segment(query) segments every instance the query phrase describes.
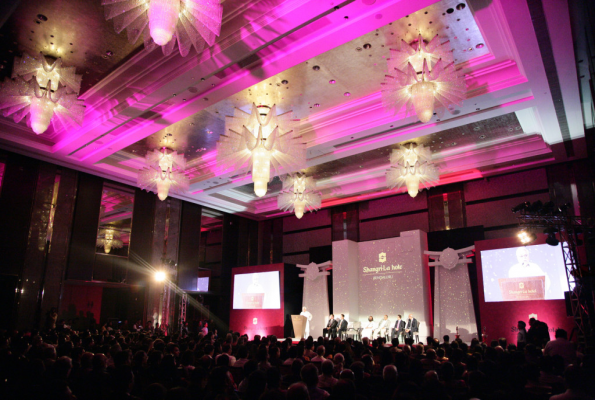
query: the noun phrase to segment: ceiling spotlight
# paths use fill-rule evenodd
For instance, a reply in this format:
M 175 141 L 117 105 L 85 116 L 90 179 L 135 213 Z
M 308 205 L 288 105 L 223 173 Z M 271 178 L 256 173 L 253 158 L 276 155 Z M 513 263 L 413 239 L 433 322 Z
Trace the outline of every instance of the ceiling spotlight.
M 538 210 L 538 214 L 543 215 L 548 215 L 552 213 L 555 207 L 553 202 L 551 201 L 547 201 L 549 202 L 544 203 L 540 209 Z
M 528 244 L 536 240 L 536 236 L 535 234 L 531 232 L 526 230 L 523 230 L 517 235 L 520 240 L 522 244 Z
M 319 209 L 321 205 L 321 194 L 315 191 L 316 184 L 313 178 L 300 173 L 291 174 L 282 179 L 283 183 L 283 188 L 278 197 L 278 206 L 281 210 L 286 211 L 294 210 L 296 217 L 301 219 L 306 209 L 310 211 L 315 211 Z
M 177 41 L 178 47 L 181 55 L 185 57 L 193 46 L 198 53 L 204 50 L 205 45 L 213 46 L 216 38 L 220 33 L 223 7 L 218 0 L 102 0 L 105 10 L 106 20 L 113 19 L 116 32 L 119 33 L 126 28 L 129 42 L 136 43 L 142 34 L 146 45 L 152 42 L 162 47 L 163 55 L 169 55 L 173 50 Z
M 547 234 L 546 243 L 551 246 L 558 246 L 559 242 L 556 237 L 556 232 L 557 230 L 553 228 L 548 228 L 544 230 L 544 233 Z
M 541 200 L 537 200 L 537 201 L 532 203 L 528 209 L 529 212 L 536 213 L 543 208 L 543 204 Z
M 157 271 L 156 273 L 155 271 L 154 277 L 155 281 L 160 282 L 161 282 L 165 281 L 166 277 L 166 273 L 163 271 Z
M 531 203 L 529 202 L 524 202 L 512 208 L 511 211 L 514 213 L 524 210 L 526 210 L 530 207 Z
M 247 163 L 251 164 L 252 170 L 252 179 L 256 196 L 261 197 L 267 193 L 267 185 L 271 178 L 271 166 L 278 174 L 281 169 L 288 171 L 300 169 L 304 166 L 306 159 L 306 149 L 298 130 L 299 121 L 291 118 L 292 110 L 277 116 L 276 105 L 271 107 L 253 104 L 251 115 L 236 108 L 232 117 L 226 117 L 226 129 L 227 135 L 221 135 L 217 144 L 217 161 L 227 168 L 240 169 Z

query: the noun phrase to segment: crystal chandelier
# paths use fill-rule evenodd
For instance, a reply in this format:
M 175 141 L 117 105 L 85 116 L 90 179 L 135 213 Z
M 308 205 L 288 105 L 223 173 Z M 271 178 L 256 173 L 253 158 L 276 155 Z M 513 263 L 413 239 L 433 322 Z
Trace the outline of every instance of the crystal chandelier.
M 116 32 L 118 33 L 127 28 L 128 40 L 132 43 L 136 43 L 140 36 L 144 36 L 145 46 L 149 45 L 152 39 L 157 45 L 162 46 L 162 50 L 165 55 L 171 54 L 177 41 L 181 55 L 186 56 L 193 45 L 197 52 L 201 52 L 205 47 L 205 42 L 210 48 L 214 43 L 216 38 L 220 33 L 222 18 L 222 6 L 218 0 L 102 0 L 105 10 L 106 19 L 113 19 Z
M 391 49 L 391 56 L 388 62 L 389 75 L 386 75 L 383 83 L 382 98 L 385 109 L 391 110 L 395 113 L 405 106 L 408 115 L 413 109 L 421 122 L 425 123 L 429 121 L 433 115 L 436 104 L 447 109 L 455 104 L 460 106 L 465 98 L 466 90 L 464 76 L 456 70 L 448 42 L 440 43 L 437 34 L 427 45 L 420 34 L 418 41 L 408 44 L 402 40 L 400 50 Z
M 186 160 L 183 155 L 165 147 L 151 151 L 145 156 L 146 166 L 143 170 L 139 171 L 138 178 L 138 184 L 141 189 L 150 190 L 157 193 L 159 199 L 163 201 L 167 198 L 170 191 L 178 193 L 182 193 L 188 190 L 189 185 L 189 181 L 185 173 Z
M 404 184 L 407 188 L 408 192 L 411 197 L 416 197 L 420 189 L 420 184 L 424 184 L 424 187 L 433 186 L 439 181 L 439 172 L 431 160 L 432 158 L 430 149 L 421 145 L 418 146 L 412 142 L 392 151 L 390 158 L 391 167 L 388 171 L 386 176 L 388 189 L 399 188 Z
M 98 247 L 103 247 L 106 254 L 110 253 L 112 248 L 118 248 L 118 249 L 123 247 L 123 242 L 119 239 L 120 235 L 119 231 L 109 228 L 105 229 L 100 229 L 100 230 L 96 245 Z
M 283 180 L 283 188 L 277 199 L 279 209 L 283 211 L 295 211 L 296 218 L 301 219 L 306 209 L 309 211 L 318 210 L 321 205 L 321 193 L 315 192 L 316 184 L 313 178 L 300 173 L 287 175 Z
M 22 57 L 15 57 L 13 70 L 12 79 L 5 79 L 0 90 L 0 107 L 5 117 L 12 115 L 15 122 L 19 123 L 23 118 L 29 115 L 29 122 L 35 134 L 40 134 L 46 131 L 52 121 L 55 130 L 82 125 L 85 110 L 84 102 L 78 99 L 82 76 L 75 73 L 75 67 L 62 67 L 62 61 L 59 57 L 53 64 L 49 64 L 42 52 L 37 58 L 24 53 Z
M 247 163 L 251 164 L 255 195 L 263 197 L 267 191 L 267 185 L 271 177 L 271 166 L 278 174 L 281 169 L 287 171 L 300 169 L 305 165 L 306 153 L 305 144 L 301 142 L 301 136 L 298 136 L 298 128 L 299 120 L 291 120 L 291 111 L 280 115 L 276 114 L 276 106 L 257 106 L 253 104 L 251 114 L 235 108 L 233 117 L 226 117 L 226 129 L 227 135 L 221 135 L 217 145 L 217 161 L 225 167 L 239 169 Z

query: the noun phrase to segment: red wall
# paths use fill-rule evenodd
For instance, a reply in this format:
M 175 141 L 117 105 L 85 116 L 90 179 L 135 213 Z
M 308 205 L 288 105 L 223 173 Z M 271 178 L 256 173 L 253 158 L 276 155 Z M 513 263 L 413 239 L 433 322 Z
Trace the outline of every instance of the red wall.
M 515 329 L 519 320 L 526 321 L 528 330 L 529 314 L 537 314 L 538 320 L 546 322 L 550 330 L 550 337 L 554 339 L 554 330 L 558 328 L 564 328 L 569 335 L 574 326 L 573 318 L 566 316 L 565 300 L 509 301 L 503 302 L 485 302 L 483 283 L 483 275 L 480 251 L 488 250 L 521 246 L 517 236 L 505 238 L 487 240 L 475 242 L 476 250 L 476 260 L 478 279 L 479 302 L 482 327 L 486 327 L 488 342 L 503 337 L 510 343 L 516 344 L 517 336 Z M 532 245 L 545 243 L 546 235 L 539 235 L 536 241 Z
M 100 323 L 100 318 L 103 292 L 103 288 L 99 286 L 81 285 L 65 285 L 61 303 L 59 318 L 72 319 L 76 317 L 86 317 L 88 312 L 92 313 L 96 323 Z
M 256 335 L 266 336 L 269 335 L 274 335 L 280 338 L 284 338 L 284 264 L 279 264 L 263 265 L 257 266 L 237 267 L 232 269 L 232 281 L 230 308 L 230 329 L 237 332 L 248 334 L 250 340 Z M 233 310 L 233 298 L 235 275 L 240 274 L 260 272 L 269 272 L 272 271 L 280 271 L 279 275 L 280 279 L 280 309 L 260 309 L 238 310 Z M 253 323 L 254 318 L 257 318 L 257 324 Z

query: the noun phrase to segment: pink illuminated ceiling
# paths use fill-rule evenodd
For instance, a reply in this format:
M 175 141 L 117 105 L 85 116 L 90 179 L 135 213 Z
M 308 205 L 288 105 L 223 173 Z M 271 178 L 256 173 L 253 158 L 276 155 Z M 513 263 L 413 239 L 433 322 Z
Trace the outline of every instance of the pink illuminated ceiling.
M 430 146 L 442 173 L 440 184 L 467 180 L 584 156 L 584 126 L 574 52 L 568 6 L 557 0 L 534 2 L 542 7 L 529 9 L 527 1 L 509 0 L 437 1 L 433 0 L 347 1 L 342 3 L 301 0 L 255 1 L 226 0 L 222 32 L 214 47 L 199 54 L 163 56 L 160 49 L 150 52 L 142 48 L 142 42 L 133 47 L 117 37 L 103 44 L 116 46 L 120 63 L 102 64 L 90 70 L 106 68 L 102 79 L 92 83 L 82 96 L 87 106 L 84 126 L 77 131 L 51 132 L 37 136 L 24 124 L 15 124 L 9 119 L 0 119 L 0 147 L 136 186 L 136 173 L 143 165 L 143 155 L 164 144 L 184 154 L 188 160 L 191 190 L 180 198 L 226 212 L 239 213 L 256 219 L 279 214 L 275 196 L 281 186 L 277 177 L 269 184 L 269 193 L 263 198 L 255 198 L 247 170 L 229 171 L 219 169 L 215 160 L 215 145 L 220 134 L 224 133 L 224 119 L 237 107 L 248 111 L 252 103 L 276 105 L 283 111 L 291 111 L 301 120 L 300 130 L 307 145 L 307 173 L 317 178 L 325 206 L 389 195 L 384 180 L 390 151 L 401 143 L 411 141 Z M 451 43 L 458 68 L 465 74 L 469 99 L 450 113 L 439 113 L 424 125 L 413 116 L 387 113 L 382 106 L 380 90 L 391 48 L 403 39 L 410 42 L 420 34 L 427 40 L 437 34 Z M 51 28 L 70 38 L 68 25 Z M 561 89 L 552 88 L 552 64 Z M 72 58 L 79 70 L 91 60 Z M 72 6 L 71 14 L 77 12 L 75 0 L 60 3 Z M 101 29 L 112 28 L 109 21 L 101 21 Z M 541 27 L 545 26 L 550 37 L 544 37 Z M 30 18 L 24 10 L 17 18 Z M 98 24 L 99 18 L 86 18 Z

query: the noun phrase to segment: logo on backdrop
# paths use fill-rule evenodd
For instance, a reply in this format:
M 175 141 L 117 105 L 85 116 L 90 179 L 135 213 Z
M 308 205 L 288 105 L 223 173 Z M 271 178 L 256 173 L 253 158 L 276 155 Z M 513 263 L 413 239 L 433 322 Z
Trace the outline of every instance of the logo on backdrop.
M 386 262 L 386 253 L 382 252 L 380 253 L 379 254 L 379 262 Z
M 524 283 L 522 282 L 519 283 L 519 288 L 522 289 L 524 288 Z
M 399 271 L 403 269 L 403 265 L 399 264 L 395 265 L 385 265 L 381 264 L 381 265 L 373 267 L 363 267 L 363 273 L 366 275 L 374 275 L 374 280 L 379 279 L 391 279 L 394 277 L 391 273 Z M 380 252 L 378 255 L 378 263 L 386 263 L 387 259 L 387 256 L 385 252 Z
M 253 324 L 257 324 L 257 318 L 253 318 Z

